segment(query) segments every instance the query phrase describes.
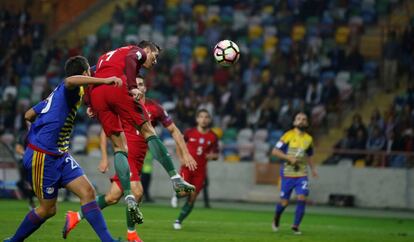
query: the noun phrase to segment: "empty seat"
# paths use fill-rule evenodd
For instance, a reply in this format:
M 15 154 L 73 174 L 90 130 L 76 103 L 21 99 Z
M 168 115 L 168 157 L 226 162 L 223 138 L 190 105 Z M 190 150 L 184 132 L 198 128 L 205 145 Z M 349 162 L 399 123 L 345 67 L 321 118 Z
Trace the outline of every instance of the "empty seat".
M 77 153 L 85 153 L 87 144 L 87 137 L 84 135 L 76 135 L 72 140 L 72 152 L 76 154 Z
M 101 131 L 101 129 L 102 129 L 100 124 L 93 124 L 88 127 L 87 135 L 90 136 L 99 136 Z
M 238 162 L 240 161 L 240 157 L 239 156 L 235 154 L 230 154 L 232 155 L 225 156 L 224 160 L 227 162 Z
M 254 145 L 253 143 L 241 143 L 237 145 L 238 150 L 238 154 L 239 154 L 241 160 L 251 160 L 253 159 Z
M 254 142 L 258 141 L 265 142 L 267 140 L 268 136 L 268 131 L 265 129 L 258 129 L 254 134 L 253 140 Z
M 15 136 L 12 134 L 10 133 L 6 133 L 0 136 L 0 141 L 6 144 L 7 146 L 12 147 L 12 146 L 15 141 Z
M 243 143 L 252 141 L 253 135 L 253 130 L 248 128 L 240 130 L 237 136 L 237 142 L 239 143 Z

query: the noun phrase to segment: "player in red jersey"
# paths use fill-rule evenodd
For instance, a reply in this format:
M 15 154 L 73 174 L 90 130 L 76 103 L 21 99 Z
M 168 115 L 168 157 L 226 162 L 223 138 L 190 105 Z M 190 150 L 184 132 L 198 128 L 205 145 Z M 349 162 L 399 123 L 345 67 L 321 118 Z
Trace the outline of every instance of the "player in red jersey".
M 203 188 L 207 174 L 207 164 L 208 160 L 217 160 L 219 155 L 218 140 L 217 136 L 210 130 L 211 117 L 209 113 L 206 109 L 200 109 L 196 115 L 196 119 L 197 127 L 186 130 L 184 136 L 189 152 L 197 162 L 197 169 L 193 171 L 182 165 L 180 173 L 183 178 L 188 182 L 195 185 L 196 189 L 195 192 L 178 194 L 181 196 L 188 196 L 187 200 L 180 213 L 179 216 L 173 225 L 174 229 L 181 229 L 181 225 L 184 219 L 191 213 L 198 194 Z
M 144 138 L 140 135 L 134 127 L 127 122 L 123 121 L 122 124 L 128 148 L 128 161 L 131 173 L 130 179 L 131 183 L 131 190 L 137 201 L 141 201 L 143 194 L 143 190 L 140 177 L 144 161 L 148 148 Z M 155 101 L 145 97 L 146 89 L 143 78 L 141 77 L 136 77 L 137 87 L 143 95 L 141 100 L 149 115 L 149 119 L 154 126 L 158 123 L 168 130 L 175 141 L 180 152 L 185 157 L 180 160 L 183 164 L 183 160 L 194 160 L 188 150 L 182 134 L 166 111 Z M 122 187 L 118 176 L 115 174 L 111 179 L 112 184 L 111 187 L 106 194 L 97 197 L 97 201 L 100 208 L 102 209 L 108 206 L 118 203 L 123 193 Z M 100 163 L 98 169 L 103 173 L 108 172 L 109 162 L 106 157 L 107 157 L 106 147 L 107 141 L 105 135 L 101 135 L 101 149 L 103 158 Z M 66 215 L 72 230 L 80 221 L 83 217 L 82 212 L 76 212 L 68 211 L 67 215 Z M 138 242 L 141 241 L 135 229 L 135 224 L 127 224 L 127 237 L 128 241 Z
M 102 126 L 105 134 L 111 139 L 114 151 L 114 161 L 115 169 L 122 185 L 127 205 L 127 212 L 135 223 L 140 221 L 137 204 L 134 197 L 131 193 L 130 180 L 130 172 L 126 150 L 125 143 L 122 139 L 121 134 L 123 130 L 121 122 L 126 122 L 135 127 L 145 139 L 151 152 L 154 156 L 162 165 L 168 173 L 171 178 L 175 192 L 185 191 L 189 192 L 194 190 L 194 186 L 185 182 L 177 172 L 175 168 L 168 152 L 156 133 L 150 122 L 147 122 L 149 118 L 144 106 L 139 100 L 142 95 L 137 87 L 135 79 L 141 67 L 150 69 L 157 63 L 157 59 L 160 49 L 155 43 L 148 41 L 141 41 L 137 46 L 133 45 L 122 47 L 104 54 L 98 60 L 96 68 L 95 77 L 101 77 L 116 76 L 122 79 L 127 88 L 107 88 L 103 85 L 92 88 L 90 92 L 90 104 Z M 196 165 L 192 160 L 185 160 L 184 163 L 191 169 L 195 169 Z

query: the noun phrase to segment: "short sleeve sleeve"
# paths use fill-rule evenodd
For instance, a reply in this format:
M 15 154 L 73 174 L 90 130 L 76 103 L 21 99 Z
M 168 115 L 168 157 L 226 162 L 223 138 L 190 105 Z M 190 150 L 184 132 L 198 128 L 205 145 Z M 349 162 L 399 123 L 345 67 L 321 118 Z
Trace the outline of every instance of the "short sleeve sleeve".
M 162 106 L 157 103 L 156 106 L 157 106 L 157 110 L 159 118 L 159 120 L 164 127 L 166 127 L 170 126 L 173 122 L 172 118 L 170 117 L 168 113 Z
M 288 149 L 288 145 L 289 143 L 290 137 L 289 133 L 285 133 L 279 140 L 277 143 L 276 143 L 274 148 L 278 149 L 286 153 Z
M 40 114 L 42 111 L 42 110 L 46 108 L 48 103 L 48 99 L 45 99 L 34 106 L 32 107 L 36 114 Z

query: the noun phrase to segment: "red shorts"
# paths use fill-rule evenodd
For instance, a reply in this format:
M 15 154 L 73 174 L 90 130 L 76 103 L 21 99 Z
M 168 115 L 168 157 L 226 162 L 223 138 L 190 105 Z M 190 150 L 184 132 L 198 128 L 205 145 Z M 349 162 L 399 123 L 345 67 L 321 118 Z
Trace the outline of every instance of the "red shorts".
M 180 175 L 182 176 L 184 180 L 191 184 L 195 186 L 196 192 L 199 193 L 204 187 L 206 176 L 206 172 L 202 170 L 190 171 L 187 167 L 183 167 L 183 165 L 180 170 Z
M 101 124 L 106 135 L 109 136 L 114 133 L 118 133 L 123 131 L 122 125 L 119 121 L 120 119 L 129 123 L 135 126 L 140 126 L 148 120 L 148 114 L 144 106 L 140 103 L 136 103 L 128 93 L 126 87 L 116 87 L 108 85 L 101 85 L 93 88 L 90 92 L 90 100 L 91 106 Z
M 127 142 L 128 148 L 128 161 L 130 169 L 130 181 L 140 181 L 140 178 L 145 157 L 147 150 L 147 145 L 146 143 L 141 141 L 137 142 L 133 142 Z M 118 185 L 118 187 L 122 189 L 122 187 L 119 178 L 117 174 L 115 174 L 110 180 Z

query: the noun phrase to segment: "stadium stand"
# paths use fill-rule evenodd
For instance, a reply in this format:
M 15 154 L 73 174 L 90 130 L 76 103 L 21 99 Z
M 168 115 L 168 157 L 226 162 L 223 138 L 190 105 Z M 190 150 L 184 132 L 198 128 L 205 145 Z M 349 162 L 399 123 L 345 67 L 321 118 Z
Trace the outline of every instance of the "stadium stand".
M 24 130 L 22 112 L 32 104 L 44 98 L 62 78 L 62 65 L 67 57 L 79 54 L 86 56 L 92 64 L 96 62 L 98 55 L 127 43 L 135 43 L 143 39 L 152 39 L 165 49 L 156 69 L 144 74 L 150 90 L 148 95 L 167 105 L 177 124 L 182 130 L 192 125 L 195 112 L 200 106 L 209 109 L 214 115 L 214 125 L 220 128 L 223 134 L 221 141 L 225 146 L 222 151 L 225 160 L 267 160 L 269 150 L 285 129 L 289 128 L 293 114 L 299 110 L 305 110 L 311 114 L 314 131 L 332 124 L 339 120 L 346 105 L 351 105 L 367 93 L 367 85 L 379 79 L 379 68 L 383 60 L 366 55 L 363 46 L 367 45 L 365 33 L 378 26 L 380 19 L 388 15 L 397 2 L 390 0 L 336 1 L 332 0 L 286 1 L 214 1 L 198 0 L 192 1 L 159 0 L 155 1 L 132 1 L 123 8 L 119 6 L 114 9 L 111 20 L 102 24 L 96 33 L 92 33 L 77 45 L 55 42 L 45 47 L 45 24 L 31 21 L 29 12 L 2 11 L 0 15 L 0 67 L 1 77 L 0 134 L 3 141 L 11 144 L 13 135 Z M 99 127 L 81 111 L 73 139 L 74 152 L 95 152 Z M 211 48 L 219 39 L 233 39 L 241 48 L 241 58 L 238 65 L 230 69 L 219 68 L 212 59 Z M 407 29 L 384 42 L 384 52 L 391 52 L 397 48 L 403 53 L 403 70 L 413 74 L 413 52 L 412 47 L 413 31 L 410 24 Z M 412 95 L 397 98 L 386 120 L 401 120 L 399 116 L 412 112 Z M 388 54 L 383 59 L 389 59 L 391 70 L 395 56 Z

